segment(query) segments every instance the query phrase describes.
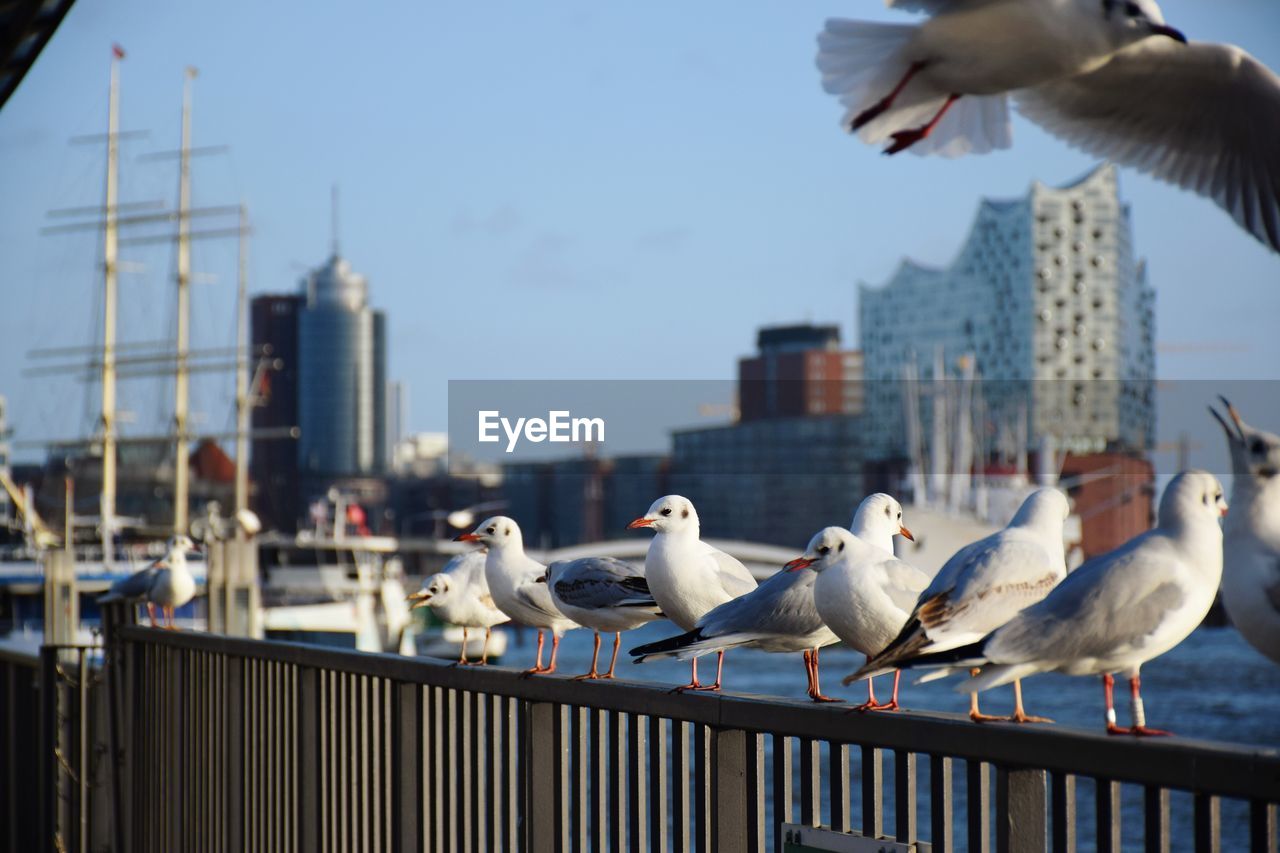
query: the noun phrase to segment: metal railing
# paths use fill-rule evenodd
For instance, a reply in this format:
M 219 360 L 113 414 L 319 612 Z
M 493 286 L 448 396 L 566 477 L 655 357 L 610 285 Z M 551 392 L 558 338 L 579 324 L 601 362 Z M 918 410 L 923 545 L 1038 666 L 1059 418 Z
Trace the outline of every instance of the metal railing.
M 670 694 L 664 687 L 622 682 L 581 683 L 558 677 L 523 678 L 506 668 L 460 668 L 418 659 L 124 626 L 113 635 L 111 677 L 118 679 L 113 708 L 121 741 L 119 845 L 129 851 L 216 850 L 782 850 L 787 825 L 821 826 L 883 840 L 871 850 L 1115 850 L 1140 844 L 1147 850 L 1277 850 L 1276 804 L 1280 799 L 1280 752 L 1185 740 L 1137 741 L 1051 727 L 977 726 L 956 715 L 919 712 L 861 715 L 836 707 L 766 697 Z

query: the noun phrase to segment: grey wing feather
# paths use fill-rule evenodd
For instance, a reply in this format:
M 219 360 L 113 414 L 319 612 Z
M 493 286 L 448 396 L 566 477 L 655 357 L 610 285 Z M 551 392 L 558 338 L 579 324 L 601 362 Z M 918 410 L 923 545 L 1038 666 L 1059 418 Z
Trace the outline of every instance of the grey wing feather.
M 820 629 L 823 624 L 815 606 L 812 587 L 817 575 L 813 572 L 779 572 L 768 579 L 751 592 L 716 607 L 698 622 L 698 627 L 705 636 L 721 636 L 734 633 L 750 633 L 756 635 L 789 635 L 802 636 Z
M 1160 564 L 1178 557 L 1168 554 L 1147 534 L 1134 539 L 1122 549 L 1077 568 L 1042 601 L 1026 609 L 993 635 L 985 650 L 990 659 L 999 663 L 1017 663 L 1045 659 L 1066 660 L 1108 656 L 1131 649 L 1140 649 L 1170 611 L 1176 609 L 1185 598 L 1185 591 L 1158 568 Z
M 545 583 L 527 582 L 520 585 L 516 590 L 515 595 L 528 606 L 539 610 L 552 617 L 565 618 L 552 599 L 550 591 Z
M 1275 251 L 1280 252 L 1280 102 L 1280 77 L 1240 48 L 1231 45 L 1197 42 L 1182 46 L 1168 39 L 1151 37 L 1121 51 L 1099 70 L 1024 90 L 1016 96 L 1020 111 L 1043 128 L 1094 156 L 1111 159 L 1212 199 L 1244 229 Z
M 736 598 L 746 594 L 757 588 L 757 583 L 755 579 L 742 563 L 730 555 L 716 549 L 710 549 L 708 553 L 715 562 L 721 583 L 725 591 Z
M 964 7 L 977 6 L 992 2 L 997 2 L 997 0 L 886 0 L 887 7 L 908 12 L 917 12 L 932 15 Z
M 144 598 L 149 594 L 164 567 L 162 563 L 155 563 L 130 575 L 114 583 L 107 594 L 98 599 L 103 602 Z
M 554 563 L 547 574 L 559 576 L 555 582 L 555 596 L 567 604 L 587 609 L 636 606 L 653 606 L 655 602 L 641 571 L 630 564 L 612 557 L 587 558 L 571 561 L 557 571 Z
M 893 603 L 907 613 L 911 612 L 921 593 L 930 583 L 931 579 L 927 574 L 902 560 L 893 559 L 885 568 L 889 581 L 886 591 Z

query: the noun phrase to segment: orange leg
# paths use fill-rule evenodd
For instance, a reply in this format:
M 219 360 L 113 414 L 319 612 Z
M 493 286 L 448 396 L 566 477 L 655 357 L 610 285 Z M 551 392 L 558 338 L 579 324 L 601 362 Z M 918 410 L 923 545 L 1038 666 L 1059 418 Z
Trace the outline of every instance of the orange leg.
M 146 605 L 151 627 L 159 627 L 159 626 L 156 620 L 156 616 L 155 605 L 151 602 L 147 602 Z
M 542 665 L 542 657 L 544 642 L 544 634 L 542 629 L 538 629 L 537 651 L 536 662 L 533 668 L 525 671 L 523 674 L 527 676 L 544 672 Z
M 889 109 L 893 103 L 914 76 L 924 67 L 924 63 L 916 62 L 911 65 L 901 80 L 888 95 L 869 108 L 861 112 L 851 123 L 849 128 L 851 132 L 857 130 Z
M 810 652 L 806 652 L 806 662 L 810 670 L 810 689 L 808 695 L 814 702 L 841 702 L 842 700 L 823 695 L 820 688 L 819 671 L 819 649 L 815 648 Z
M 597 670 L 597 666 L 599 651 L 601 643 L 600 635 L 597 630 L 594 634 L 593 656 L 589 671 L 583 674 L 574 677 L 572 680 L 593 680 L 599 678 L 599 674 Z
M 459 660 L 457 662 L 458 665 L 467 665 L 468 663 L 466 652 L 468 637 L 468 629 L 464 626 L 462 630 L 462 640 Z
M 608 672 L 601 677 L 607 679 L 614 679 L 614 670 L 619 653 L 621 632 L 615 632 L 615 637 L 610 666 Z

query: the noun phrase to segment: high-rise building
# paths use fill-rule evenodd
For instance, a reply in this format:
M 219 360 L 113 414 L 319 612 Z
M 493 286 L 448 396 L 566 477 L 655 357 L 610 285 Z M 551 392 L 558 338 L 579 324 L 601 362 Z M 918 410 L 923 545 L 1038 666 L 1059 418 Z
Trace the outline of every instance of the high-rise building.
M 1147 285 L 1144 264 L 1133 257 L 1129 207 L 1119 200 L 1116 169 L 1106 163 L 1075 182 L 1058 188 L 1036 183 L 1022 199 L 983 200 L 966 243 L 948 268 L 934 270 L 906 260 L 884 287 L 860 286 L 858 318 L 867 384 L 868 440 L 877 456 L 906 456 L 903 388 L 904 368 L 915 363 L 919 379 L 929 379 L 940 364 L 946 378 L 955 378 L 966 357 L 973 356 L 982 408 L 994 425 L 1026 417 L 1014 432 L 1035 441 L 1051 435 L 1059 448 L 1079 454 L 1104 451 L 1141 452 L 1154 443 L 1154 291 Z M 1001 431 L 989 431 L 989 442 Z
M 335 254 L 322 266 L 310 273 L 303 281 L 305 304 L 300 308 L 298 328 L 299 358 L 298 408 L 301 433 L 298 444 L 299 467 L 304 476 L 372 476 L 383 471 L 387 460 L 385 445 L 385 315 L 368 307 L 367 280 L 352 270 L 349 263 Z
M 301 294 L 256 296 L 251 303 L 251 339 L 255 352 L 263 352 L 279 362 L 279 369 L 264 374 L 259 394 L 259 405 L 252 409 L 252 428 L 256 430 L 291 428 L 299 425 L 298 402 L 298 315 L 304 303 Z M 256 487 L 252 495 L 252 507 L 268 528 L 293 532 L 300 513 L 298 470 L 298 447 L 296 439 L 276 437 L 253 439 L 250 457 L 250 478 Z
M 757 336 L 758 355 L 738 360 L 738 388 L 740 420 L 745 422 L 767 418 L 833 414 L 859 414 L 862 410 L 862 355 L 857 351 L 841 350 L 838 326 L 805 324 L 761 328 Z
M 11 475 L 10 460 L 9 430 L 7 422 L 7 402 L 5 396 L 0 396 L 0 473 L 7 477 Z M 12 520 L 12 507 L 8 493 L 4 488 L 0 488 L 0 526 Z
M 253 411 L 253 427 L 299 427 L 298 439 L 264 438 L 253 442 L 251 473 L 256 486 L 255 505 L 269 527 L 292 531 L 310 503 L 336 486 L 359 500 L 376 506 L 386 501 L 386 486 L 382 477 L 389 465 L 385 317 L 368 306 L 368 282 L 335 252 L 326 263 L 303 278 L 299 294 L 258 296 L 252 302 L 252 340 L 256 348 L 270 347 L 271 356 L 281 362 L 281 369 L 267 374 L 264 404 Z

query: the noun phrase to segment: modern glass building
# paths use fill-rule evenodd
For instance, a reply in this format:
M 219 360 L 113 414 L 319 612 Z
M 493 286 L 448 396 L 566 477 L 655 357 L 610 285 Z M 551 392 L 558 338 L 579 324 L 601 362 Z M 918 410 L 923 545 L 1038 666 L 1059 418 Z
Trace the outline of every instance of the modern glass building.
M 971 354 L 989 424 L 1026 417 L 1014 432 L 1031 437 L 1053 436 L 1059 448 L 1079 454 L 1108 450 L 1143 451 L 1154 443 L 1154 290 L 1147 285 L 1144 265 L 1133 256 L 1129 207 L 1119 200 L 1116 168 L 1106 163 L 1075 182 L 1056 188 L 1037 183 L 1018 200 L 983 200 L 966 243 L 948 268 L 928 268 L 906 259 L 884 287 L 860 286 L 858 319 L 865 371 L 870 451 L 879 456 L 903 455 L 906 449 L 903 390 L 904 367 L 914 363 L 920 380 L 930 380 L 939 362 L 947 379 L 959 378 L 961 361 Z M 922 422 L 928 425 L 927 399 L 922 401 Z
M 382 473 L 386 465 L 385 315 L 368 307 L 366 278 L 354 272 L 347 261 L 334 254 L 327 263 L 310 273 L 303 281 L 305 300 L 298 317 L 298 419 L 301 432 L 298 443 L 298 467 L 305 476 L 357 477 Z

